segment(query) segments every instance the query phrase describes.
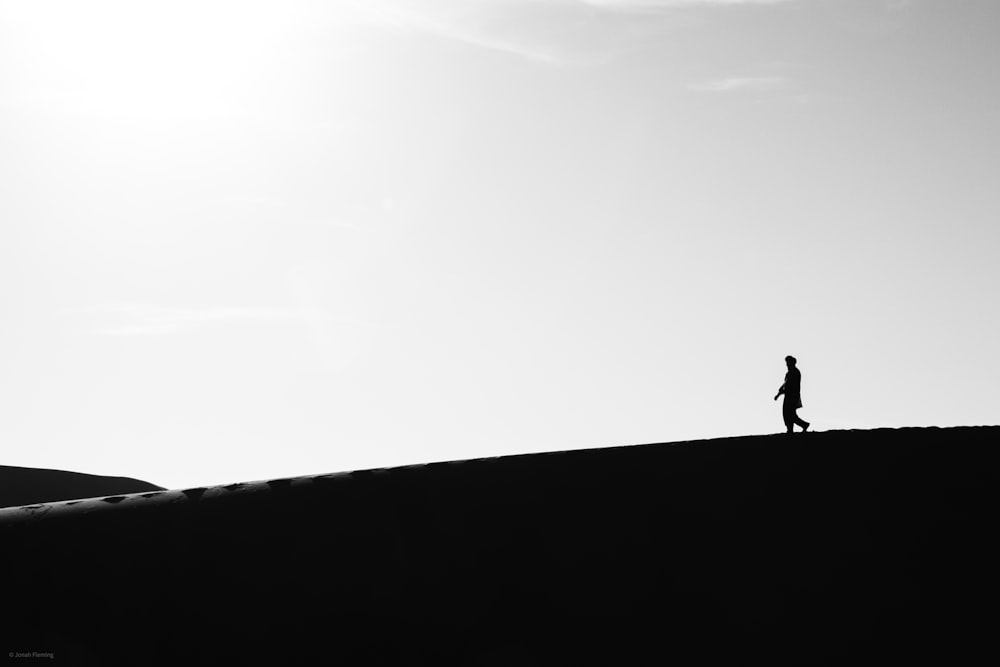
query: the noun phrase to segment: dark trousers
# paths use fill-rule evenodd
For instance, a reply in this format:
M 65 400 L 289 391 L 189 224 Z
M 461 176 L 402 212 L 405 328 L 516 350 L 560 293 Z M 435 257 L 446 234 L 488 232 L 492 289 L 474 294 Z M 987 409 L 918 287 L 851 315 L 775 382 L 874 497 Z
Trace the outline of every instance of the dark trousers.
M 788 433 L 793 433 L 793 425 L 797 425 L 804 429 L 808 426 L 808 423 L 798 417 L 796 412 L 798 408 L 796 402 L 786 400 L 783 404 L 783 419 Z

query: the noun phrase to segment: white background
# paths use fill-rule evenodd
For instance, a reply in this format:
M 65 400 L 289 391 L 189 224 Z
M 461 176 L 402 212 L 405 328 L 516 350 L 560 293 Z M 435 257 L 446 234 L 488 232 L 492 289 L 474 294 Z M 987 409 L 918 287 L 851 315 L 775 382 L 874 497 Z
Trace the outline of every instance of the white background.
M 781 432 L 780 405 L 772 401 L 789 353 L 800 359 L 805 417 L 818 429 L 997 423 L 1000 149 L 999 3 L 989 0 L 625 0 L 107 1 L 0 0 L 0 464 L 133 476 L 171 488 L 501 454 Z

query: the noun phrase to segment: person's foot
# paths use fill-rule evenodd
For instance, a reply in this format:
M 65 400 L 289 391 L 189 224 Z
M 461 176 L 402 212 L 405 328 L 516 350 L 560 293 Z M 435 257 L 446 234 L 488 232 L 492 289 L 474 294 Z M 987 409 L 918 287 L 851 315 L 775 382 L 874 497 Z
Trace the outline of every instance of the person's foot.
M 810 423 L 809 422 L 805 422 L 803 428 L 803 432 L 805 432 L 809 429 L 810 425 Z

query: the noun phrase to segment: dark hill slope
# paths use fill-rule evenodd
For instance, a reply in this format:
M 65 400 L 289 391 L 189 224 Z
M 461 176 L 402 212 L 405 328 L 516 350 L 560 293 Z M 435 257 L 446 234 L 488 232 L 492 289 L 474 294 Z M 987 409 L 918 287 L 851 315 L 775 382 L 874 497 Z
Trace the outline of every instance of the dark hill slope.
M 89 657 L 92 664 L 605 665 L 728 663 L 762 659 L 770 664 L 865 663 L 939 659 L 960 665 L 970 655 L 994 656 L 998 594 L 996 524 L 1000 427 L 812 433 L 525 455 L 127 496 L 0 511 L 5 602 L 15 621 L 5 624 L 0 655 L 19 650 L 55 651 L 61 665 Z
M 36 503 L 51 502 L 103 496 L 161 490 L 164 488 L 143 481 L 130 478 L 101 476 L 68 471 L 6 466 L 0 466 L 0 507 L 8 507 Z

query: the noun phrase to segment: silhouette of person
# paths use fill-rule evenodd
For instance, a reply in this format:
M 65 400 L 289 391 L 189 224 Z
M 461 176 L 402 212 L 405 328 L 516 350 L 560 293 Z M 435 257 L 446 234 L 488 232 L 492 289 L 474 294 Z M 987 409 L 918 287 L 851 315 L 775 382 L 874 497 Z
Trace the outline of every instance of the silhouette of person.
M 785 377 L 785 381 L 779 389 L 773 400 L 777 400 L 779 396 L 784 395 L 783 410 L 783 419 L 788 433 L 793 433 L 793 425 L 799 425 L 805 433 L 810 424 L 797 416 L 796 411 L 802 407 L 801 394 L 801 373 L 796 366 L 797 360 L 792 356 L 786 356 L 785 361 L 788 369 Z

